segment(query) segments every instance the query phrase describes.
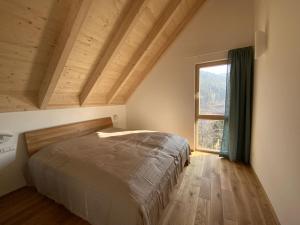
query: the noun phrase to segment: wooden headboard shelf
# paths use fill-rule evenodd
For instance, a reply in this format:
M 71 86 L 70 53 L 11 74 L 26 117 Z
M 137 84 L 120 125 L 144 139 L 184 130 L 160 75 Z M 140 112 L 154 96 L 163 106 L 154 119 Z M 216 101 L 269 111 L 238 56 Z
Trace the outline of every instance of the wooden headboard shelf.
M 54 143 L 71 138 L 78 137 L 95 132 L 95 131 L 113 126 L 111 117 L 107 117 L 103 118 L 74 123 L 57 126 L 38 130 L 26 132 L 24 134 L 26 143 L 29 156 L 30 156 L 37 152 L 42 148 L 50 144 Z

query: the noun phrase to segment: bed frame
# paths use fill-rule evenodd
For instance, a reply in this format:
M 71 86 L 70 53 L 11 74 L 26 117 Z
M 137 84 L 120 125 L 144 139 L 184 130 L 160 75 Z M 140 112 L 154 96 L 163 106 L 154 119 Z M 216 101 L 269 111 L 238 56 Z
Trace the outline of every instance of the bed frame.
M 57 126 L 38 130 L 26 132 L 24 134 L 27 147 L 27 151 L 29 156 L 31 156 L 42 148 L 50 144 L 71 138 L 78 137 L 95 132 L 95 131 L 113 126 L 112 119 L 108 117 L 103 118 L 74 123 Z

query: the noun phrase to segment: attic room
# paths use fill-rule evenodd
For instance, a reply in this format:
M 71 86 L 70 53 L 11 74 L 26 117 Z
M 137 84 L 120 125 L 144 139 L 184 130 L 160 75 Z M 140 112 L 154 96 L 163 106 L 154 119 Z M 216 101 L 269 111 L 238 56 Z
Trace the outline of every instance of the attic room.
M 0 0 L 0 225 L 7 225 L 199 225 L 298 225 L 300 220 L 300 178 L 299 174 L 300 98 L 298 62 L 300 58 L 300 1 L 243 0 Z

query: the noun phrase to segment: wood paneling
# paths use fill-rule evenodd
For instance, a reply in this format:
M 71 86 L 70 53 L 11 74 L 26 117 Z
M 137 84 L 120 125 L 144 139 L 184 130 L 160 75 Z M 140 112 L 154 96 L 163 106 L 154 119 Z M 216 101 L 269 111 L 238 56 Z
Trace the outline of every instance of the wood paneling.
M 170 0 L 150 0 L 141 13 L 141 15 L 136 23 L 136 24 L 128 34 L 126 39 L 114 58 L 112 58 L 106 69 L 103 73 L 103 75 L 95 90 L 91 95 L 101 95 L 107 97 L 113 87 L 120 77 L 129 66 L 134 63 L 133 58 L 136 53 L 155 25 L 159 19 L 162 12 L 170 2 Z M 125 100 L 121 103 L 124 104 Z
M 85 19 L 89 9 L 92 0 L 73 0 L 71 9 L 69 10 L 68 15 L 61 32 L 59 37 L 58 42 L 54 50 L 47 69 L 46 74 L 40 88 L 39 93 L 39 104 L 40 108 L 46 108 L 51 97 L 52 96 L 57 84 L 74 44 L 80 29 Z
M 125 10 L 121 15 L 119 21 L 116 26 L 110 38 L 111 41 L 108 44 L 104 52 L 88 80 L 83 89 L 80 95 L 80 100 L 81 104 L 85 104 L 94 87 L 98 84 L 97 83 L 101 77 L 103 71 L 112 57 L 114 57 L 116 53 L 120 47 L 124 42 L 128 34 L 134 26 L 139 17 L 142 10 L 145 6 L 148 0 L 137 0 L 132 3 L 127 4 Z
M 196 115 L 197 120 L 198 119 L 209 120 L 224 120 L 224 115 Z
M 91 73 L 102 55 L 110 35 L 113 31 L 113 29 L 116 25 L 123 9 L 128 0 L 124 0 L 122 1 L 93 1 L 88 15 L 84 23 L 76 41 L 58 84 L 55 93 L 71 95 L 77 98 Z M 49 104 L 57 104 L 55 99 L 51 99 Z M 64 104 L 68 105 L 69 101 L 65 101 Z M 60 105 L 64 102 L 60 101 Z
M 28 132 L 24 133 L 26 143 L 29 156 L 30 156 L 38 151 L 42 148 L 50 144 L 54 143 L 71 138 L 77 137 L 88 134 L 107 127 L 112 127 L 112 121 L 110 117 L 106 117 L 108 118 L 104 118 L 86 121 L 69 124 L 62 125 Z
M 255 176 L 251 168 L 219 158 L 215 155 L 193 152 L 191 159 L 191 163 L 180 176 L 178 183 L 171 194 L 169 203 L 163 212 L 159 225 L 247 225 L 280 225 L 267 198 L 261 186 Z M 69 212 L 63 207 L 37 193 L 33 188 L 26 187 L 0 198 L 0 224 L 7 225 L 17 224 L 21 225 L 45 224 L 54 225 L 89 224 Z
M 172 19 L 168 26 L 165 27 L 160 36 L 154 43 L 152 48 L 147 51 L 145 55 L 143 60 L 141 60 L 140 65 L 133 73 L 126 83 L 123 88 L 119 93 L 119 95 L 125 97 L 123 98 L 127 100 L 151 70 L 156 63 L 164 52 L 168 48 L 185 26 L 190 20 L 198 10 L 205 1 L 206 0 L 182 0 L 179 7 L 177 8 L 175 13 L 173 14 Z
M 37 98 L 27 97 L 32 95 L 34 91 L 36 96 L 42 80 L 51 55 L 66 16 L 65 12 L 69 10 L 70 4 L 70 0 L 61 1 L 51 0 L 46 1 L 30 0 L 25 1 L 15 0 L 1 0 L 0 3 L 0 112 L 10 111 L 33 110 L 37 109 Z
M 159 36 L 160 32 L 164 31 L 164 27 L 168 25 L 168 23 L 171 19 L 172 14 L 174 13 L 180 2 L 180 0 L 172 0 L 161 14 L 157 21 L 143 42 L 139 47 L 135 53 L 130 61 L 130 62 L 124 70 L 119 78 L 110 91 L 108 95 L 108 102 L 109 104 L 114 101 L 115 98 L 124 85 L 126 85 L 126 82 L 130 77 L 132 73 L 139 64 L 143 59 L 147 49 L 151 48 L 151 46 Z
M 143 79 L 167 48 L 205 0 L 117 0 L 105 1 L 91 0 L 91 5 L 88 11 L 88 0 L 66 0 L 62 1 L 50 0 L 45 1 L 31 0 L 1 0 L 0 6 L 0 111 L 14 111 L 43 108 L 79 107 L 81 102 L 85 106 L 96 105 L 123 104 Z M 24 97 L 16 97 L 16 93 L 24 93 Z M 27 97 L 32 95 L 41 97 Z
M 2 92 L 0 95 L 0 112 L 9 112 L 20 111 L 37 110 L 38 108 L 37 103 L 36 105 L 37 99 L 37 94 L 36 92 L 32 92 L 26 91 L 28 92 Z

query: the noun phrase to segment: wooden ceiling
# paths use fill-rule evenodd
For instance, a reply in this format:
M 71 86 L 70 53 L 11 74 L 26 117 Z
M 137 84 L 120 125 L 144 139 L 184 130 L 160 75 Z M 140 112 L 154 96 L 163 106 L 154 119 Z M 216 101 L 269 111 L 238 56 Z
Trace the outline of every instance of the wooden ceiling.
M 117 104 L 125 104 L 127 100 L 164 52 L 199 8 L 205 0 L 0 0 L 0 112 L 69 107 Z

